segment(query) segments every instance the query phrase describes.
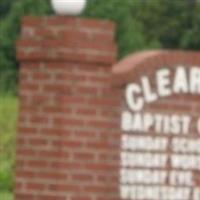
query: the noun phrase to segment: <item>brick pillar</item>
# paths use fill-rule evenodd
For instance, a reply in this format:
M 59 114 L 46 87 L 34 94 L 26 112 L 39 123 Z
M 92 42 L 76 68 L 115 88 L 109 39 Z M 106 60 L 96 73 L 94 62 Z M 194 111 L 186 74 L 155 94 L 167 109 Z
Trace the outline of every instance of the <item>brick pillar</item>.
M 115 26 L 112 22 L 68 17 L 24 17 L 22 24 L 22 35 L 17 44 L 18 48 L 17 55 L 20 62 L 20 115 L 19 119 L 17 143 L 16 177 L 15 200 L 113 200 L 118 198 L 118 175 L 120 134 L 119 133 L 119 108 L 120 93 L 110 86 L 110 67 L 116 60 L 116 45 L 114 39 Z

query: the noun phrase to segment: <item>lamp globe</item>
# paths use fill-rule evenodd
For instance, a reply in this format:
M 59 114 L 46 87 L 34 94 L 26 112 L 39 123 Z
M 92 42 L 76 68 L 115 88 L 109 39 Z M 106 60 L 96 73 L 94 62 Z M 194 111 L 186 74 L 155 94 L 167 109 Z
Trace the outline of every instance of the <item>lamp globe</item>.
M 56 14 L 61 15 L 77 15 L 81 14 L 86 6 L 87 0 L 51 0 L 51 2 L 53 9 L 54 10 Z

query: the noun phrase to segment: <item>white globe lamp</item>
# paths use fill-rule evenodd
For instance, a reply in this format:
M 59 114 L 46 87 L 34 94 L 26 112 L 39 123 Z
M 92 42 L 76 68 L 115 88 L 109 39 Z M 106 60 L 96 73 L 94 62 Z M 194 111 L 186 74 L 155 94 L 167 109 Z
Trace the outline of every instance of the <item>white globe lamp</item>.
M 81 14 L 86 6 L 87 0 L 51 0 L 51 2 L 53 9 L 54 10 L 56 14 L 61 15 L 77 15 Z

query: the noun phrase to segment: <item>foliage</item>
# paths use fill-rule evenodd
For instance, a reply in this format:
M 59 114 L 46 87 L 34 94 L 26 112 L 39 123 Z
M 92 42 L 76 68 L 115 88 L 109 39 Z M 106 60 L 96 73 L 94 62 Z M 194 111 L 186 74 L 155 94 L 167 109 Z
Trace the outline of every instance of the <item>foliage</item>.
M 13 187 L 14 164 L 15 156 L 15 135 L 16 131 L 17 113 L 17 105 L 18 105 L 16 97 L 8 96 L 3 96 L 5 97 L 0 97 L 0 191 L 11 191 Z
M 9 12 L 11 8 L 12 4 L 14 1 L 15 0 L 1 0 L 0 5 L 0 18 L 2 18 L 6 17 L 6 16 Z
M 117 37 L 120 55 L 122 57 L 132 52 L 146 49 L 165 48 L 178 48 L 200 50 L 200 37 L 199 33 L 200 17 L 200 3 L 196 0 L 176 0 L 172 1 L 166 0 L 97 0 L 88 0 L 88 6 L 83 16 L 88 17 L 114 20 L 117 24 L 118 28 L 117 33 Z M 17 79 L 18 64 L 15 55 L 15 43 L 20 31 L 20 20 L 23 15 L 47 15 L 52 13 L 50 6 L 50 0 L 28 0 L 24 1 L 16 0 L 1 0 L 0 5 L 0 20 L 0 81 L 5 84 L 1 84 L 0 91 L 6 91 L 11 90 L 16 93 L 17 89 L 16 85 Z
M 193 21 L 196 20 L 194 13 L 198 15 L 195 9 L 199 9 L 199 3 L 192 3 L 196 1 L 186 0 L 180 0 L 182 1 L 177 0 L 173 1 L 163 0 L 157 0 L 147 1 L 143 0 L 143 7 L 142 12 L 138 11 L 141 9 L 137 8 L 134 14 L 137 21 L 139 21 L 142 25 L 143 30 L 146 34 L 149 40 L 154 39 L 158 40 L 162 45 L 163 48 L 191 48 L 193 49 L 189 42 L 185 42 L 185 45 L 183 45 L 183 39 L 188 31 L 193 33 Z M 198 45 L 200 50 L 200 42 Z
M 158 48 L 162 47 L 158 40 L 154 39 L 150 40 L 149 41 L 147 35 L 144 31 L 143 33 L 142 25 L 139 20 L 135 17 L 135 11 L 139 6 L 139 10 L 143 9 L 143 4 L 136 0 L 137 1 L 129 0 L 124 1 L 118 0 L 110 0 L 108 1 L 104 0 L 98 1 L 100 0 L 91 0 L 93 1 L 89 1 L 89 4 L 85 13 L 84 16 L 95 18 L 107 19 L 112 20 L 116 22 L 118 27 L 117 34 L 118 45 L 120 50 L 120 57 L 127 55 L 129 53 L 136 51 L 142 50 L 145 49 Z
M 185 49 L 189 49 L 200 50 L 200 36 L 197 34 L 200 30 L 200 2 L 196 0 L 176 0 L 172 1 L 166 0 L 128 0 L 124 1 L 118 0 L 100 0 L 102 1 L 91 0 L 85 15 L 92 17 L 97 17 L 113 20 L 117 22 L 119 28 L 118 31 L 118 42 L 120 49 L 120 53 L 122 56 L 135 51 L 152 48 Z
M 199 3 L 192 7 L 191 12 L 190 20 L 188 21 L 189 25 L 187 30 L 186 30 L 184 35 L 181 39 L 181 47 L 187 49 L 200 50 L 200 34 L 199 36 L 200 28 L 200 1 Z
M 30 0 L 22 1 L 16 0 L 18 1 L 11 1 L 11 0 L 6 3 L 11 3 L 12 3 L 12 7 L 11 4 L 10 5 L 10 11 L 0 22 L 0 81 L 4 80 L 3 81 L 4 85 L 3 83 L 0 88 L 0 92 L 4 92 L 10 90 L 16 92 L 17 88 L 16 83 L 17 78 L 18 64 L 16 58 L 15 44 L 18 37 L 19 37 L 20 27 L 20 21 L 23 15 L 45 15 L 49 13 L 50 13 L 50 6 L 48 2 L 50 1 L 46 0 Z

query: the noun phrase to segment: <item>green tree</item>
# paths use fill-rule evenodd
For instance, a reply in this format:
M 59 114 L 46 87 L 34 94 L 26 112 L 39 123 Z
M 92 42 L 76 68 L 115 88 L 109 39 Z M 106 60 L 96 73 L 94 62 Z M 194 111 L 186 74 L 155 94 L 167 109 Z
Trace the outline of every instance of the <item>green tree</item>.
M 91 0 L 86 14 L 87 16 L 104 18 L 114 20 L 118 23 L 118 41 L 121 55 L 125 55 L 133 51 L 137 50 L 153 48 L 182 49 L 200 50 L 200 38 L 199 34 L 200 28 L 200 2 L 197 0 L 175 0 L 171 1 L 167 0 L 127 0 L 123 1 L 117 0 L 100 0 L 102 1 L 95 0 Z
M 162 47 L 160 43 L 156 38 L 149 40 L 147 34 L 143 31 L 143 27 L 140 21 L 135 16 L 134 14 L 137 10 L 140 14 L 143 10 L 143 2 L 140 0 L 127 0 L 123 1 L 119 0 L 90 0 L 86 11 L 84 16 L 95 18 L 107 19 L 112 20 L 116 22 L 118 27 L 117 34 L 117 39 L 120 52 L 120 57 L 124 56 L 132 52 L 147 49 L 158 48 Z M 153 2 L 154 0 L 150 1 Z
M 148 39 L 149 40 L 156 39 L 162 44 L 162 48 L 183 48 L 182 41 L 186 32 L 193 27 L 191 22 L 193 19 L 193 15 L 190 14 L 195 10 L 191 10 L 191 0 L 177 0 L 173 1 L 165 0 L 154 0 L 148 1 L 142 0 L 142 8 L 141 4 L 137 4 L 137 9 L 135 9 L 133 15 L 136 20 L 139 21 L 142 26 L 142 29 Z M 188 45 L 188 48 L 190 48 L 190 44 L 186 44 Z M 198 5 L 194 6 L 197 7 Z
M 17 90 L 16 84 L 17 82 L 17 78 L 18 64 L 16 58 L 16 54 L 15 47 L 16 41 L 19 35 L 20 29 L 20 21 L 22 16 L 27 15 L 46 15 L 52 12 L 51 11 L 50 5 L 48 0 L 31 0 L 21 1 L 17 0 L 19 1 L 14 1 L 12 2 L 12 6 L 10 6 L 10 11 L 3 20 L 0 21 L 0 90 L 1 92 L 8 91 L 16 92 Z
M 189 1 L 191 1 L 188 7 L 189 13 L 190 13 L 188 17 L 188 25 L 186 30 L 185 30 L 180 42 L 180 45 L 182 48 L 196 50 L 200 50 L 200 38 L 199 34 L 200 30 L 200 2 L 196 0 Z
M 1 0 L 0 3 L 0 19 L 3 19 L 9 12 L 11 8 L 12 4 L 14 1 L 15 0 Z

